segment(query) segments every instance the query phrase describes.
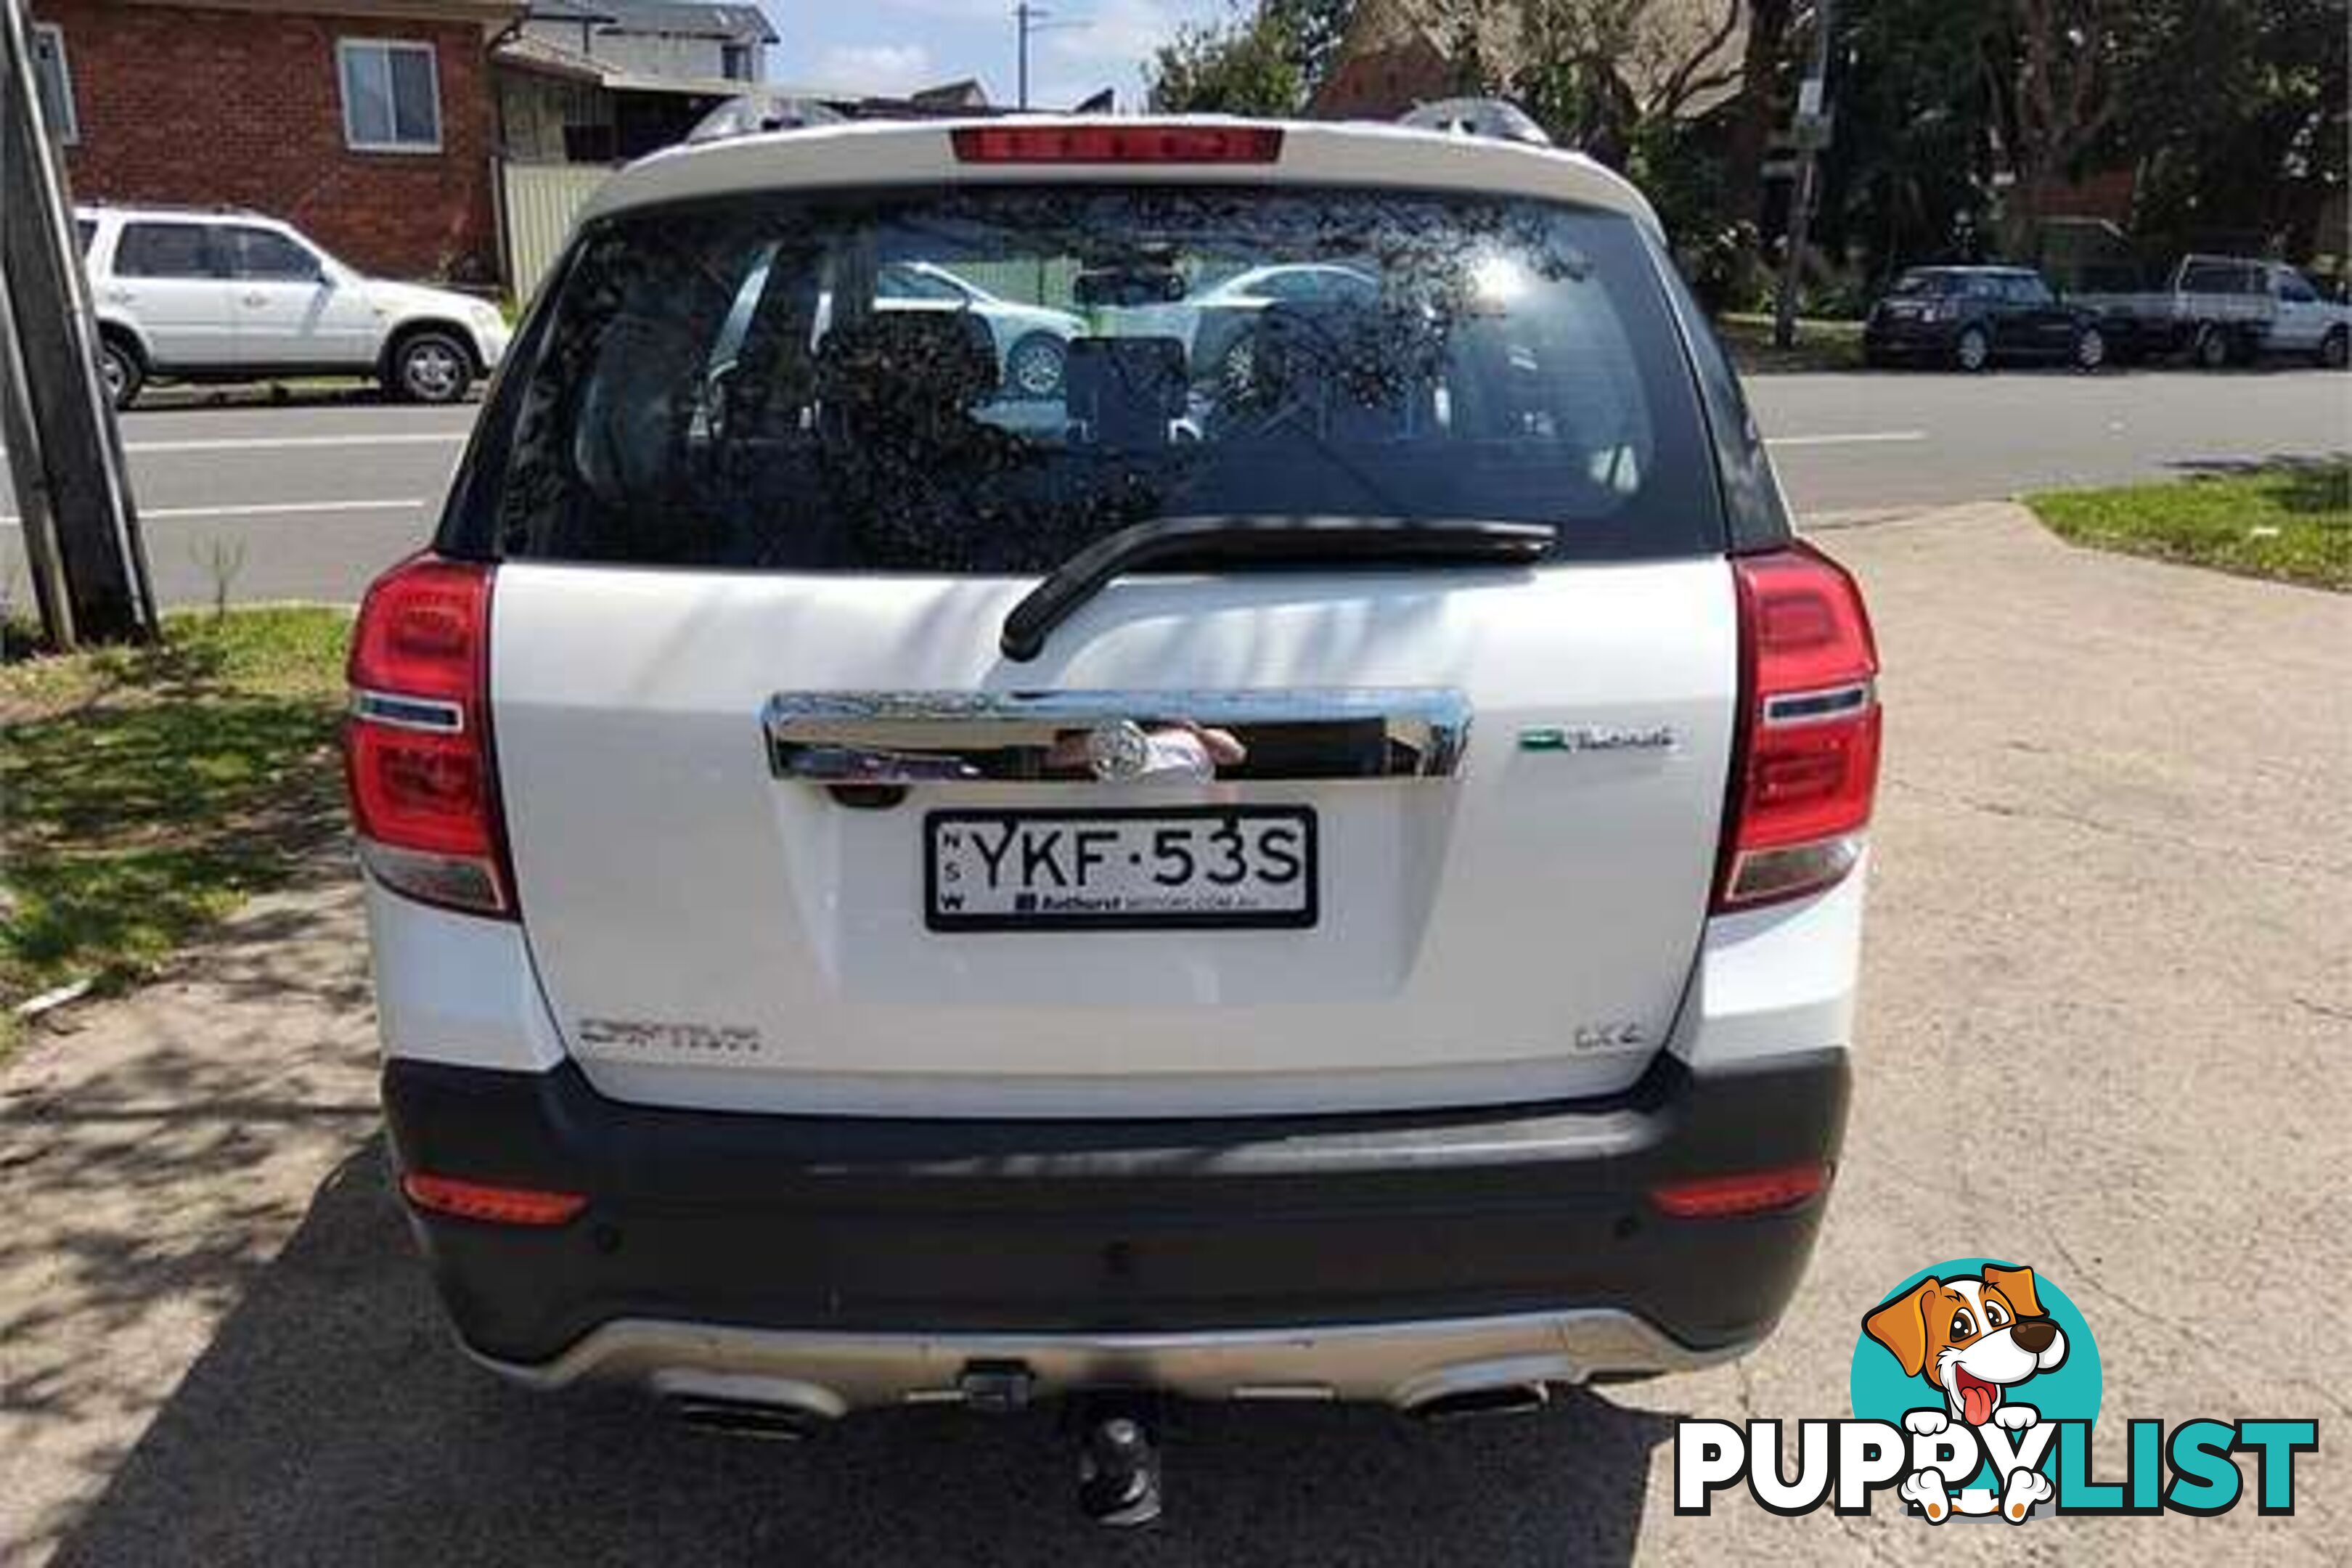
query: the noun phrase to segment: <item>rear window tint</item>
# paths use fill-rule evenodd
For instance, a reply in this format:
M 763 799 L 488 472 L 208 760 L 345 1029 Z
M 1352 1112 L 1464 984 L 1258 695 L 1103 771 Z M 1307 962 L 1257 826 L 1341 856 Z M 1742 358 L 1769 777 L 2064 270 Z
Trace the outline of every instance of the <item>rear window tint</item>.
M 173 223 L 131 223 L 125 226 L 118 238 L 114 268 L 118 275 L 134 277 L 203 279 L 217 276 L 208 230 L 201 225 Z
M 978 187 L 949 194 L 770 196 L 617 216 L 583 235 L 527 370 L 502 389 L 512 436 L 446 547 L 513 558 L 768 569 L 1025 574 L 1048 570 L 1097 537 L 1154 517 L 1339 515 L 1556 522 L 1562 559 L 1623 559 L 1698 554 L 1722 549 L 1721 502 L 1695 392 L 1648 240 L 1622 216 L 1536 202 L 1370 192 Z
M 241 279 L 308 280 L 319 278 L 321 269 L 316 257 L 296 242 L 272 231 L 236 226 L 221 232 L 228 246 L 234 274 Z

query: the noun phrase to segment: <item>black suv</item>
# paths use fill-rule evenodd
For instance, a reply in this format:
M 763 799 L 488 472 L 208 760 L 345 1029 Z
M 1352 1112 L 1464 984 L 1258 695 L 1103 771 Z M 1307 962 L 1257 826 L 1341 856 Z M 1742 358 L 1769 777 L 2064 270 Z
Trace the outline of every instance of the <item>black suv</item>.
M 1967 372 L 1983 371 L 1997 362 L 2064 363 L 2087 371 L 2104 366 L 2112 348 L 2107 329 L 2094 312 L 2064 303 L 2037 270 L 2010 267 L 1935 267 L 1907 269 L 1872 308 L 1863 334 L 1865 362 L 1874 366 L 1905 362 L 1950 364 Z

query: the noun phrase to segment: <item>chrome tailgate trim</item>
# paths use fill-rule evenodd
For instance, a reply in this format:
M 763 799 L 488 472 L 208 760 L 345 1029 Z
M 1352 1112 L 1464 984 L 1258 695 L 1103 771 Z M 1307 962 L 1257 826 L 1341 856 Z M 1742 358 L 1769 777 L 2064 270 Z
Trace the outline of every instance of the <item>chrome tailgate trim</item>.
M 1102 761 L 1129 742 L 1175 733 L 1214 732 L 1220 742 L 1208 747 L 1219 779 L 1451 779 L 1461 766 L 1470 726 L 1471 706 L 1461 691 L 1444 688 L 1332 688 L 1276 690 L 834 691 L 778 692 L 761 715 L 772 770 L 776 777 L 819 784 L 887 784 L 996 782 L 1059 783 L 1120 780 Z

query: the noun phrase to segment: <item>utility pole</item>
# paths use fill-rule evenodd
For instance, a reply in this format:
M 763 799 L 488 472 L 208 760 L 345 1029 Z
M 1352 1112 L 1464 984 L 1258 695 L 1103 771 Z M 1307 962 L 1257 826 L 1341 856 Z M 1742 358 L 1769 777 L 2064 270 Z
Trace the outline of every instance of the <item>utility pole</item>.
M 1 303 L 0 388 L 18 510 L 50 640 L 147 640 L 155 632 L 155 611 L 113 410 L 99 378 L 96 331 L 60 158 L 41 110 L 23 0 L 0 0 L 0 281 Z
M 1016 0 L 1013 12 L 1016 22 L 1017 46 L 1017 107 L 1024 110 L 1030 107 L 1029 68 L 1029 46 L 1033 26 L 1049 14 L 1025 0 Z
M 1797 292 L 1819 187 L 1819 152 L 1830 142 L 1832 118 L 1826 100 L 1826 79 L 1832 27 L 1832 0 L 1815 0 L 1811 59 L 1808 73 L 1801 84 L 1792 131 L 1798 162 L 1785 241 L 1786 250 L 1776 303 L 1774 343 L 1787 349 L 1794 342 Z
M 1017 51 L 1017 107 L 1024 110 L 1030 107 L 1030 40 L 1035 33 L 1083 25 L 1080 19 L 1047 20 L 1053 14 L 1044 7 L 1032 4 L 1027 0 L 1016 0 L 1013 12 L 1016 24 Z

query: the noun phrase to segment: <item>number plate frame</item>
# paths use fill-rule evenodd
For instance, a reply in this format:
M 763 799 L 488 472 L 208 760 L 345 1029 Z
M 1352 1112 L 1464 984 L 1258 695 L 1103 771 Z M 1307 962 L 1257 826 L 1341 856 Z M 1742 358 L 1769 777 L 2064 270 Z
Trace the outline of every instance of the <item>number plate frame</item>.
M 939 932 L 1108 931 L 1162 931 L 1310 929 L 1320 921 L 1320 868 L 1318 812 L 1307 805 L 1171 805 L 1161 806 L 1038 808 L 940 808 L 925 813 L 920 846 L 925 926 Z M 1306 885 L 1303 904 L 1297 909 L 1236 911 L 1181 911 L 1166 913 L 1108 913 L 1073 912 L 1045 914 L 943 911 L 939 904 L 937 835 L 943 825 L 968 823 L 991 825 L 1043 820 L 1080 824 L 1089 821 L 1274 820 L 1296 823 L 1302 828 L 1301 857 Z

